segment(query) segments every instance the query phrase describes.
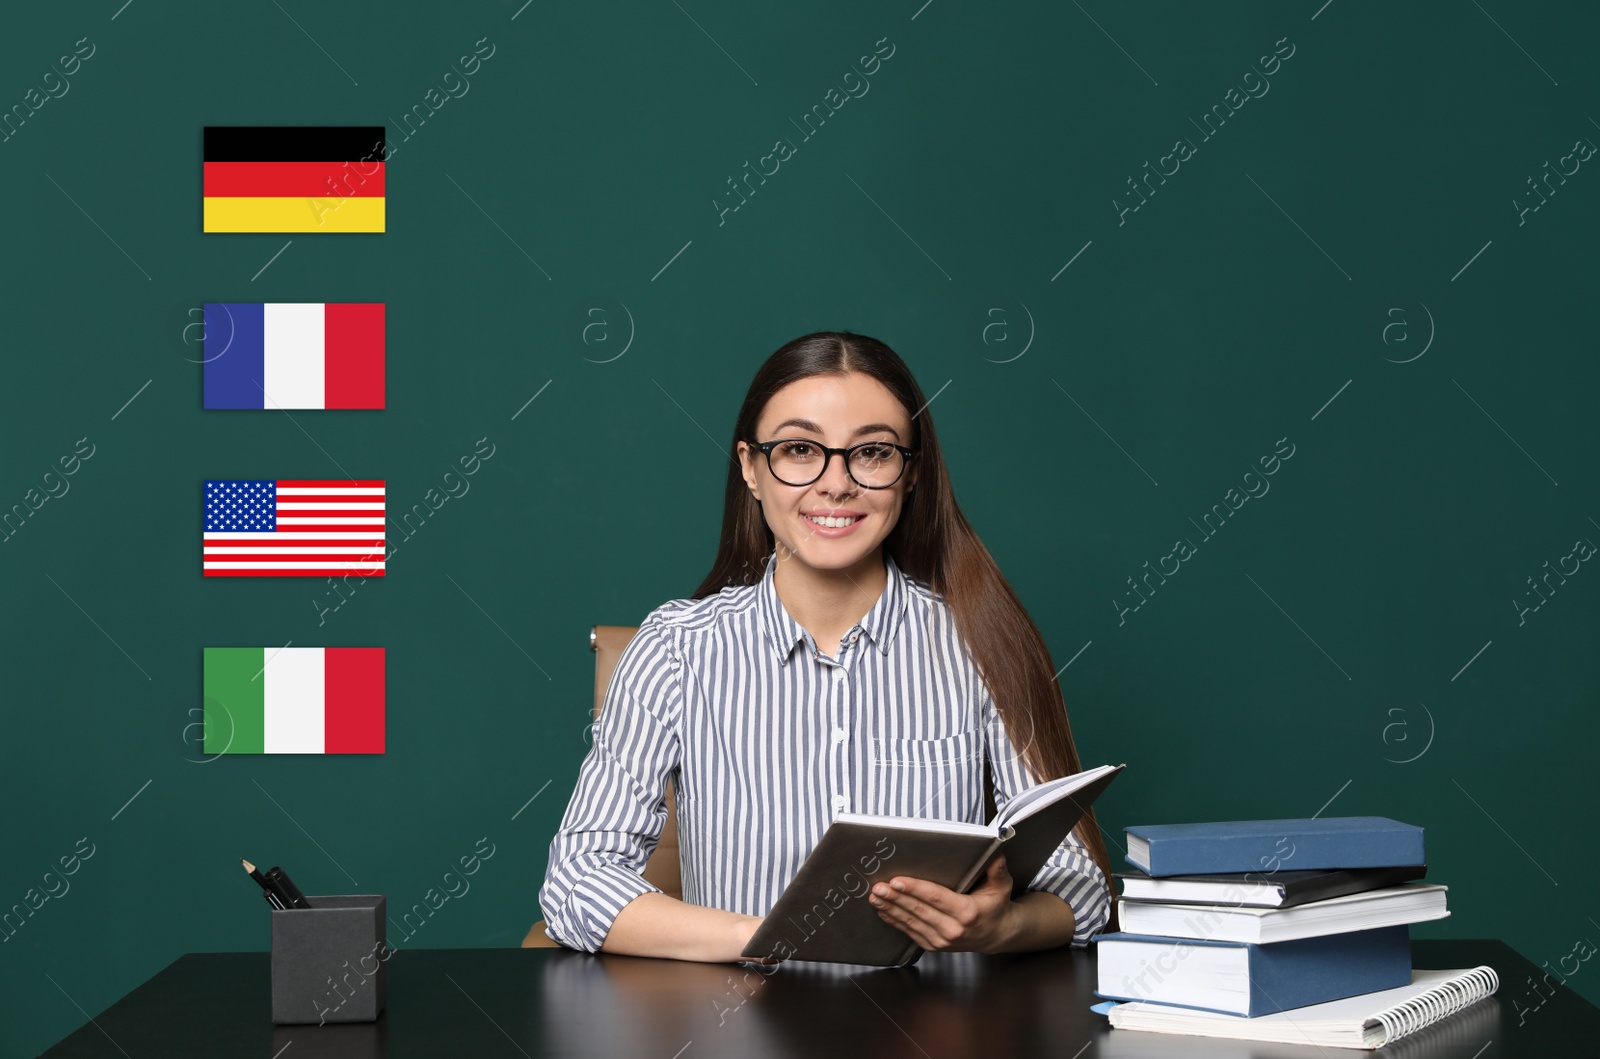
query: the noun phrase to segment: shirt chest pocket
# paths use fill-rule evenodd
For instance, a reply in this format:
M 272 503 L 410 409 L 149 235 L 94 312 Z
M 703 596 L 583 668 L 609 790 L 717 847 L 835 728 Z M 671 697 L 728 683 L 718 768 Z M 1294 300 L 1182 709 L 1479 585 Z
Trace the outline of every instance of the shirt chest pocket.
M 941 738 L 873 738 L 872 743 L 872 759 L 875 764 L 887 766 L 918 769 L 943 768 L 964 762 L 976 756 L 981 747 L 979 731 L 973 730 Z
M 890 815 L 966 820 L 971 807 L 981 803 L 982 759 L 982 732 L 976 729 L 941 738 L 872 738 L 866 804 L 860 811 Z

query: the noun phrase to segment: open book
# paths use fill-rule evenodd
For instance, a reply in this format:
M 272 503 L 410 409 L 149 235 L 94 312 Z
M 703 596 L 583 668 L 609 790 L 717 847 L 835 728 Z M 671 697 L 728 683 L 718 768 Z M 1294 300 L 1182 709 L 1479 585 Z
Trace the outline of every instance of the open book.
M 988 824 L 839 812 L 741 953 L 743 957 L 847 963 L 875 966 L 908 966 L 924 951 L 914 939 L 880 917 L 868 898 L 872 884 L 898 876 L 925 879 L 964 894 L 977 887 L 992 856 L 1003 850 L 1015 894 L 1022 893 L 1097 798 L 1125 765 L 1099 767 L 1030 787 L 1011 798 Z

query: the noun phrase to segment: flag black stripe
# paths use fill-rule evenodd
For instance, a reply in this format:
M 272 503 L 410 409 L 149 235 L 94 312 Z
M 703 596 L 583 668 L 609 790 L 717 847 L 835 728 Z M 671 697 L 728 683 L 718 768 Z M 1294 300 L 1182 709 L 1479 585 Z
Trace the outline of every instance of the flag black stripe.
M 385 157 L 385 126 L 208 126 L 204 128 L 204 161 L 211 162 L 257 161 L 382 161 Z

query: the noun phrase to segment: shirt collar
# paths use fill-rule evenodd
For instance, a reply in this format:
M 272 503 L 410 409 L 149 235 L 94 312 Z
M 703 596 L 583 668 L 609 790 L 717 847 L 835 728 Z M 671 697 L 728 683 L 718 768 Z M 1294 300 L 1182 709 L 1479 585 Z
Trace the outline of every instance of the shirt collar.
M 758 591 L 758 608 L 765 632 L 779 664 L 786 664 L 796 644 L 805 641 L 806 632 L 784 607 L 776 591 L 774 579 L 777 563 L 775 550 L 769 557 Z M 882 653 L 886 654 L 897 631 L 910 594 L 905 583 L 906 577 L 885 551 L 886 584 L 883 593 L 858 624 Z

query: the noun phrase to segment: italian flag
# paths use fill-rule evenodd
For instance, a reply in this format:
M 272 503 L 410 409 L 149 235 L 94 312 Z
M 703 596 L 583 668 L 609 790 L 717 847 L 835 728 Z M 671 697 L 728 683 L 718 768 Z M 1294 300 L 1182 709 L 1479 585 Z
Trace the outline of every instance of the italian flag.
M 204 749 L 207 754 L 299 753 L 304 754 L 383 754 L 385 747 L 385 648 L 268 648 L 208 647 L 204 649 Z

